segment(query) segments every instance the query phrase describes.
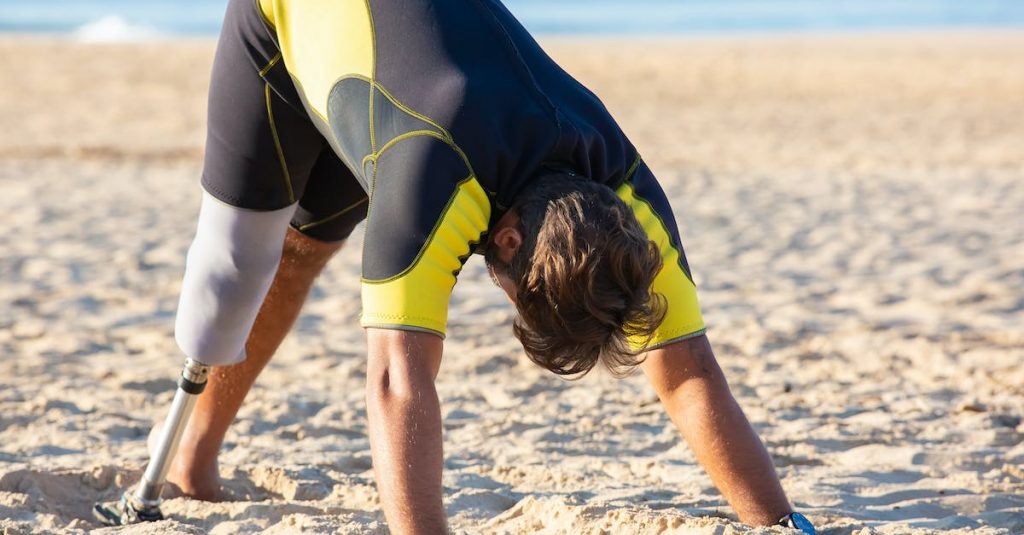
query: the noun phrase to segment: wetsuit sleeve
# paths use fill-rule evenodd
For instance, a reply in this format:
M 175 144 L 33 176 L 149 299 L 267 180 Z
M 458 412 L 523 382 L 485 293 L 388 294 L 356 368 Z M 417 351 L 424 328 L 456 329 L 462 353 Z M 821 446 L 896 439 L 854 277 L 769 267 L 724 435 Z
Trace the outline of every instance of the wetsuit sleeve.
M 663 297 L 667 306 L 666 316 L 651 340 L 644 344 L 639 340 L 631 340 L 634 349 L 651 349 L 676 341 L 704 334 L 705 327 L 697 298 L 696 290 L 681 242 L 680 236 L 671 207 L 665 194 L 646 164 L 638 158 L 628 179 L 617 189 L 617 193 L 631 209 L 648 236 L 657 246 L 661 253 L 663 264 L 653 283 L 653 291 Z
M 461 157 L 447 142 L 432 135 L 418 135 L 398 141 L 382 152 L 376 161 L 367 162 L 373 186 L 371 193 L 363 256 L 362 299 L 362 326 L 424 331 L 444 336 L 450 295 L 463 264 L 486 231 L 490 215 L 490 205 L 486 194 Z

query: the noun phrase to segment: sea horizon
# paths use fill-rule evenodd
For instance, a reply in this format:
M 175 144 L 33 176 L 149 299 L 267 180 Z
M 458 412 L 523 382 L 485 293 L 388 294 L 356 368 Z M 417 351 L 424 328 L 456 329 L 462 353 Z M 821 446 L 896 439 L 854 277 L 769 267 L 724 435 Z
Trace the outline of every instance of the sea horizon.
M 607 0 L 506 0 L 505 4 L 531 32 L 541 35 L 664 36 L 839 32 L 844 33 L 913 30 L 970 29 L 1024 29 L 1024 2 L 1009 0 L 983 0 L 972 2 L 952 0 L 639 0 L 627 3 Z M 0 21 L 0 34 L 37 34 L 100 41 L 129 41 L 165 38 L 215 36 L 219 31 L 226 0 L 157 0 L 142 2 L 131 0 L 49 0 L 43 4 L 35 0 L 0 0 L 0 9 L 5 15 Z

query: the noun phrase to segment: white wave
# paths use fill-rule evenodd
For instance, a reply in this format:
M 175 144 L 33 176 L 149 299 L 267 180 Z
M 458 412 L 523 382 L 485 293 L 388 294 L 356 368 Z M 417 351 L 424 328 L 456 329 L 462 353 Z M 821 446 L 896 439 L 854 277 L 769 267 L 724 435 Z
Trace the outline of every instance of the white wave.
M 162 32 L 153 27 L 139 24 L 133 24 L 119 15 L 107 15 L 80 26 L 71 33 L 74 39 L 85 42 L 118 42 L 150 40 L 162 36 Z

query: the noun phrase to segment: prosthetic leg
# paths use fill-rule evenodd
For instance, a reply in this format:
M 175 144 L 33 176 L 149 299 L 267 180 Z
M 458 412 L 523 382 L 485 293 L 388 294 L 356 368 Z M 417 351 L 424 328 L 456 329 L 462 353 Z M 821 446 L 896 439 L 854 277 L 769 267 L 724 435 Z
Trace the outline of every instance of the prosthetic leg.
M 134 491 L 126 491 L 118 502 L 99 503 L 94 506 L 94 514 L 103 524 L 112 526 L 127 525 L 142 522 L 162 520 L 163 516 L 160 510 L 161 496 L 167 473 L 176 453 L 182 435 L 193 409 L 197 396 L 205 389 L 210 366 L 189 358 L 185 363 L 171 407 L 160 434 L 157 446 L 151 457 L 141 480 Z
M 161 520 L 160 497 L 168 471 L 194 407 L 197 396 L 204 390 L 211 366 L 228 366 L 244 360 L 246 340 L 279 265 L 286 231 L 297 204 L 271 211 L 245 210 L 228 205 L 204 192 L 195 238 L 189 250 L 175 325 L 175 340 L 187 358 L 172 405 L 161 432 L 158 444 L 137 487 L 123 495 L 120 501 L 95 505 L 94 512 L 100 521 L 109 525 L 124 525 L 138 522 Z

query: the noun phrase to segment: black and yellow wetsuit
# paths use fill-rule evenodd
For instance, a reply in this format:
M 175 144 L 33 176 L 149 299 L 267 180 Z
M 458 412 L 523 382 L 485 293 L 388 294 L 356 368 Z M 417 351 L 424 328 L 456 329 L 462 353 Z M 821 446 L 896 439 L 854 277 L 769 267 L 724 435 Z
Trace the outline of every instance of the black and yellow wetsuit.
M 669 313 L 652 344 L 700 333 L 704 327 L 671 209 L 658 183 L 598 98 L 553 62 L 498 0 L 231 0 L 218 48 L 211 87 L 207 151 L 202 183 L 207 191 L 222 201 L 245 209 L 274 210 L 299 202 L 293 226 L 312 237 L 330 241 L 344 239 L 359 221 L 368 218 L 363 256 L 363 325 L 444 333 L 451 290 L 465 260 L 523 189 L 551 169 L 569 170 L 612 187 L 632 207 L 641 224 L 661 249 L 665 262 L 653 288 L 668 299 Z

